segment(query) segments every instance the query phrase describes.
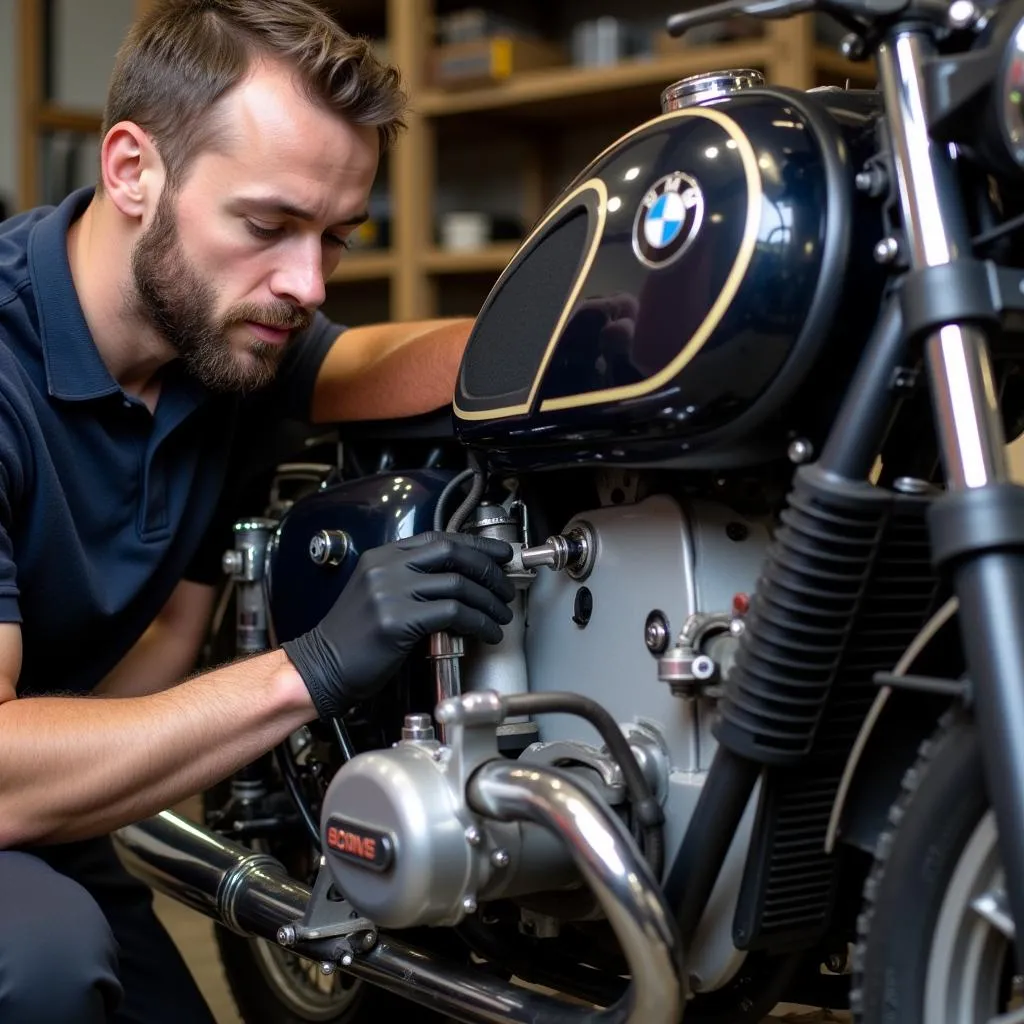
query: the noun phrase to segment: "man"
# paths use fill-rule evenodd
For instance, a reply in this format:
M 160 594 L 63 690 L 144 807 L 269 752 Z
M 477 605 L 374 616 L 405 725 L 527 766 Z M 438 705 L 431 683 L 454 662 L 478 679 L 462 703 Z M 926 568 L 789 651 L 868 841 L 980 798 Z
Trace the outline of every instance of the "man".
M 192 667 L 210 604 L 208 589 L 190 578 L 190 563 L 213 516 L 238 418 L 255 402 L 265 414 L 304 414 L 317 421 L 420 413 L 447 403 L 469 325 L 454 321 L 341 330 L 315 312 L 350 232 L 363 220 L 381 150 L 401 127 L 402 100 L 397 75 L 303 0 L 165 0 L 134 28 L 117 61 L 109 92 L 97 191 L 74 194 L 55 209 L 31 211 L 0 226 L 0 1018 L 4 1023 L 209 1022 L 209 1013 L 139 888 L 117 866 L 107 832 L 158 811 L 232 773 L 318 715 L 334 714 L 380 690 L 418 638 L 445 628 L 497 642 L 512 593 L 499 565 L 511 552 L 501 543 L 437 537 L 399 543 L 365 554 L 335 607 L 317 628 L 274 651 L 176 684 Z

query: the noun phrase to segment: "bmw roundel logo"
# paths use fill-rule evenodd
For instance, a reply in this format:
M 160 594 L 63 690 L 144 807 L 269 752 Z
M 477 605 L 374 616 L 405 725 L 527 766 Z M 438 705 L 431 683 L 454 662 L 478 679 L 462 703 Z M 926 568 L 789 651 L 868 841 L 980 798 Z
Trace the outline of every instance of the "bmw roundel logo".
M 677 171 L 658 179 L 645 195 L 637 210 L 633 230 L 633 248 L 639 260 L 651 267 L 661 267 L 678 258 L 689 246 L 700 230 L 704 213 L 703 193 L 695 179 L 685 173 Z

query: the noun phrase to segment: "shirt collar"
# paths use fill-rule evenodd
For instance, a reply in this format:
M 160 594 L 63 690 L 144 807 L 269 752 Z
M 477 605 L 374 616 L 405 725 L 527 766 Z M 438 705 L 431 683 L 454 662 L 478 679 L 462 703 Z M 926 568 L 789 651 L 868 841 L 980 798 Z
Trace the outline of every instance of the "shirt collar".
M 33 226 L 28 243 L 29 272 L 38 313 L 48 389 L 51 396 L 71 401 L 97 398 L 120 392 L 120 387 L 103 362 L 87 324 L 73 281 L 67 250 L 67 234 L 71 224 L 84 212 L 94 193 L 92 186 L 73 192 Z

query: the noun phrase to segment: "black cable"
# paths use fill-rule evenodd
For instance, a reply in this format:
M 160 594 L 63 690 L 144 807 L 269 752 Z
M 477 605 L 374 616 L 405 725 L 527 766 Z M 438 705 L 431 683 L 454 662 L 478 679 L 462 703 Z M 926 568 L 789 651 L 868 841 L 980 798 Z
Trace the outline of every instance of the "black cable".
M 1024 226 L 1024 212 L 987 230 L 980 233 L 971 239 L 972 248 L 978 248 L 987 245 L 1003 236 L 1012 232 Z
M 449 499 L 458 487 L 475 474 L 475 469 L 469 468 L 459 473 L 447 484 L 439 497 L 434 511 L 433 522 L 433 530 L 438 531 L 444 530 L 444 509 Z
M 330 723 L 344 763 L 352 760 L 356 753 L 355 748 L 348 734 L 346 727 L 339 717 L 333 715 L 330 719 Z
M 286 786 L 293 802 L 299 813 L 305 827 L 318 853 L 322 852 L 318 823 L 316 822 L 301 790 L 296 763 L 287 741 L 277 746 L 274 752 Z
M 475 455 L 470 454 L 469 458 L 474 476 L 471 490 L 465 499 L 460 505 L 447 524 L 447 532 L 458 532 L 479 503 L 484 491 L 486 483 L 486 476 Z
M 634 813 L 642 828 L 644 854 L 659 884 L 664 866 L 663 810 L 655 797 L 627 740 L 612 715 L 600 704 L 589 698 L 571 692 L 552 692 L 540 694 L 515 694 L 504 697 L 503 702 L 509 715 L 533 715 L 547 713 L 563 713 L 577 715 L 592 724 L 602 737 L 611 755 L 621 768 L 626 786 L 632 800 Z

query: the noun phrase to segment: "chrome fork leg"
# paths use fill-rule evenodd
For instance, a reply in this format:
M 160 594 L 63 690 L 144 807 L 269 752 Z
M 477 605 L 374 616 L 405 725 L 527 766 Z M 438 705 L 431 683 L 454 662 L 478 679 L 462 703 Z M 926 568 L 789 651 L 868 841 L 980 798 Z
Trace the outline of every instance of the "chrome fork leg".
M 1005 442 L 987 339 L 983 329 L 953 317 L 946 325 L 924 320 L 925 356 L 948 492 L 935 502 L 930 521 L 934 561 L 951 574 L 959 604 L 961 630 L 977 725 L 982 736 L 987 786 L 999 828 L 1001 854 L 1007 872 L 1009 906 L 1016 921 L 1024 922 L 1024 491 L 1009 483 Z M 959 283 L 975 265 L 951 150 L 929 138 L 922 64 L 935 52 L 932 36 L 917 27 L 895 31 L 878 52 L 879 72 L 889 120 L 910 273 L 903 283 L 904 321 L 911 324 L 922 308 L 911 308 L 907 285 L 913 279 L 918 300 L 939 282 Z M 1017 928 L 1018 961 L 1024 964 L 1024 928 Z

